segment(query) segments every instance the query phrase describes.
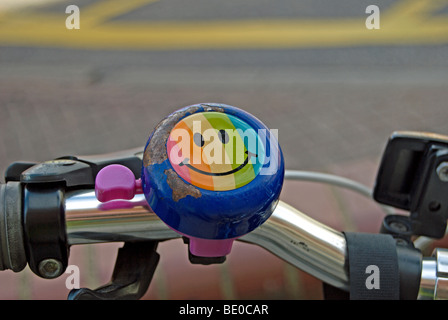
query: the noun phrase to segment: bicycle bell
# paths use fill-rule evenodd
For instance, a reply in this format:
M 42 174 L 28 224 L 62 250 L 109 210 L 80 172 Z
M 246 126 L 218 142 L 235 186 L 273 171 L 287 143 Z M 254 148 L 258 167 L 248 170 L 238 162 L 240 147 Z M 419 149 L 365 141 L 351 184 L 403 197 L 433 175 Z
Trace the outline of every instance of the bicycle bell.
M 232 106 L 220 104 L 199 104 L 186 107 L 171 114 L 159 124 L 151 135 L 146 145 L 143 158 L 142 187 L 148 203 L 153 210 L 168 226 L 189 238 L 191 253 L 198 256 L 225 256 L 230 250 L 233 240 L 255 229 L 268 219 L 272 213 L 278 201 L 284 178 L 284 162 L 282 153 L 276 138 L 266 126 L 251 114 Z
M 232 106 L 221 104 L 196 104 L 181 109 L 171 114 L 160 122 L 149 137 L 144 150 L 141 179 L 136 181 L 132 174 L 127 168 L 117 165 L 106 167 L 99 172 L 96 179 L 96 188 L 97 198 L 102 202 L 114 199 L 131 199 L 136 192 L 143 192 L 149 205 L 156 215 L 172 229 L 189 239 L 190 254 L 200 257 L 224 257 L 230 252 L 234 240 L 252 231 L 268 219 L 277 205 L 284 178 L 284 163 L 283 156 L 276 137 L 261 121 L 247 112 Z

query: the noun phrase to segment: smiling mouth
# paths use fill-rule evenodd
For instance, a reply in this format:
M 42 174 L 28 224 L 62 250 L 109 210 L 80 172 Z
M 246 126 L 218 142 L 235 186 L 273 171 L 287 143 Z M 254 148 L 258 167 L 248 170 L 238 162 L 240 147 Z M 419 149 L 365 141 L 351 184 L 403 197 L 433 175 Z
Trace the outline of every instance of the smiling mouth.
M 203 171 L 194 167 L 188 163 L 189 159 L 190 158 L 185 158 L 180 164 L 179 162 L 179 167 L 184 165 L 193 170 L 197 172 L 205 175 L 214 176 L 222 176 L 232 174 L 240 170 L 247 165 L 251 157 L 258 157 L 258 155 L 250 152 L 246 151 L 247 156 L 245 160 L 241 165 L 236 168 L 229 171 L 225 172 L 216 173 Z

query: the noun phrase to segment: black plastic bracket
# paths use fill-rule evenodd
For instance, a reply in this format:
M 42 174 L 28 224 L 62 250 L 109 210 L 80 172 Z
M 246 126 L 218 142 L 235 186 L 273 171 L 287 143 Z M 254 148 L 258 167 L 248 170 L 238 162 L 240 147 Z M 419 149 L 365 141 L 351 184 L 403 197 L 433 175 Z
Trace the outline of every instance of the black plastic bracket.
M 16 162 L 10 165 L 5 173 L 5 181 L 19 181 L 25 184 L 56 183 L 64 184 L 65 189 L 75 189 L 81 187 L 93 187 L 95 183 L 95 178 L 98 172 L 103 168 L 111 164 L 120 164 L 129 168 L 134 174 L 136 178 L 140 177 L 141 171 L 142 161 L 138 154 L 144 149 L 139 148 L 119 152 L 94 156 L 65 156 L 56 159 L 35 164 L 27 162 Z
M 425 155 L 425 160 L 421 167 L 421 177 L 423 178 L 416 183 L 414 191 L 415 195 L 411 201 L 410 208 L 413 232 L 418 235 L 423 235 L 436 238 L 442 238 L 445 234 L 448 216 L 448 182 L 441 180 L 437 172 L 437 167 L 444 162 L 448 163 L 448 147 L 433 145 L 429 149 Z
M 448 213 L 448 172 L 442 172 L 438 169 L 445 163 L 448 169 L 448 137 L 434 134 L 411 132 L 396 132 L 389 138 L 378 173 L 374 190 L 374 198 L 377 202 L 405 210 L 410 211 L 410 232 L 414 235 L 422 235 L 435 238 L 440 238 L 444 236 L 447 225 Z
M 109 283 L 94 290 L 86 288 L 74 289 L 69 293 L 68 300 L 136 300 L 141 298 L 146 292 L 150 284 L 159 261 L 159 255 L 156 251 L 158 243 L 157 241 L 146 241 L 144 242 L 127 242 L 123 247 L 119 249 L 111 281 Z

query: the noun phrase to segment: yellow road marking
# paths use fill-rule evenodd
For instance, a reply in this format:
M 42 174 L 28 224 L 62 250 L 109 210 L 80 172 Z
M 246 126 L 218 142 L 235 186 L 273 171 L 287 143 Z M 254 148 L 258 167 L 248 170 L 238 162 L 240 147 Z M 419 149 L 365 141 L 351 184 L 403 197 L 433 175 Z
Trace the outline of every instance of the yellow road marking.
M 0 20 L 0 44 L 8 45 L 56 46 L 95 49 L 149 49 L 154 50 L 179 49 L 228 49 L 326 47 L 369 45 L 419 45 L 448 43 L 448 15 L 431 16 L 432 13 L 448 4 L 448 0 L 402 0 L 387 11 L 381 13 L 381 30 L 368 30 L 365 26 L 366 17 L 345 19 L 255 20 L 227 21 L 165 21 L 161 22 L 111 21 L 106 20 L 155 1 L 153 0 L 130 0 L 126 1 L 115 0 L 99 2 L 81 11 L 81 30 L 66 30 L 65 25 L 66 15 L 26 13 L 9 15 Z
M 391 16 L 395 21 L 411 21 L 419 18 L 428 18 L 432 13 L 437 11 L 448 5 L 448 0 L 424 0 L 426 1 L 418 0 L 402 0 L 388 10 L 386 14 Z
M 145 5 L 159 1 L 157 0 L 125 0 L 127 1 L 119 0 L 105 0 L 97 2 L 91 5 L 85 10 L 82 11 L 83 18 L 81 23 L 90 25 L 102 23 L 108 19 L 116 17 L 122 15 Z

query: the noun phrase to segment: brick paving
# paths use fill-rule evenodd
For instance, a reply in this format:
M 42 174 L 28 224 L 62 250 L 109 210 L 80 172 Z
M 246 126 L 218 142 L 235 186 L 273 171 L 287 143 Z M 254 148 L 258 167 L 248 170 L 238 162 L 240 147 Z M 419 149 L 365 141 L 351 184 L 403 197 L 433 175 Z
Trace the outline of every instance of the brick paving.
M 144 145 L 149 134 L 159 120 L 177 108 L 194 103 L 215 101 L 231 104 L 245 109 L 262 119 L 269 127 L 279 129 L 279 135 L 288 168 L 297 169 L 322 169 L 338 163 L 360 158 L 369 158 L 375 161 L 380 156 L 388 136 L 395 130 L 423 130 L 447 134 L 446 86 L 442 85 L 426 88 L 415 86 L 363 85 L 304 85 L 289 87 L 252 87 L 248 85 L 238 88 L 206 87 L 133 87 L 66 82 L 20 78 L 0 81 L 1 127 L 0 169 L 4 170 L 8 164 L 19 159 L 26 160 L 44 160 L 66 154 L 88 154 L 114 151 Z

